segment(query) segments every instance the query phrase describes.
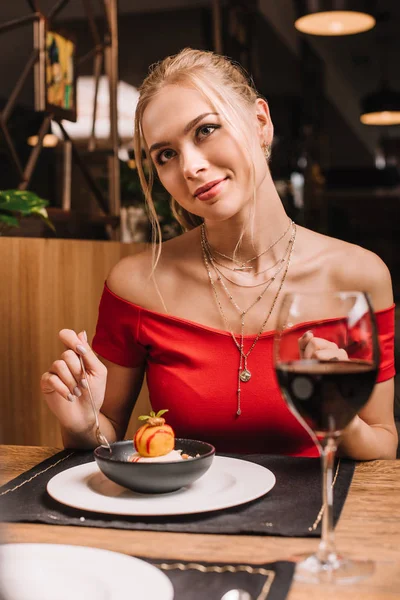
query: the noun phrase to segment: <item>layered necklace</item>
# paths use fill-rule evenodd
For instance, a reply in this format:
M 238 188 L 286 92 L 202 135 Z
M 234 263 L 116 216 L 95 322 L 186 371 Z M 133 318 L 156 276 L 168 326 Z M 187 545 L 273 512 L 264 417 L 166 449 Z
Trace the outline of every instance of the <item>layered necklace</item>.
M 226 275 L 217 265 L 229 270 L 231 271 L 235 270 L 217 261 L 210 251 L 208 253 L 209 258 L 212 265 L 216 273 L 218 273 L 217 280 L 220 281 L 222 286 L 224 285 L 221 278 L 223 278 L 231 283 L 236 286 L 244 288 L 252 288 L 259 287 L 267 283 L 272 280 L 276 279 L 276 277 L 283 268 L 287 256 L 290 250 L 290 244 L 288 244 L 283 255 L 276 263 L 269 267 L 258 272 L 253 274 L 253 276 L 259 275 L 265 273 L 278 266 L 278 268 L 270 279 L 264 280 L 258 283 L 248 284 L 239 283 L 235 281 Z
M 283 235 L 268 248 L 257 256 L 244 262 L 236 261 L 232 258 L 212 250 L 207 238 L 204 222 L 201 227 L 201 243 L 204 263 L 219 311 L 224 322 L 226 328 L 229 332 L 234 343 L 239 352 L 238 384 L 237 391 L 237 405 L 236 414 L 239 418 L 241 414 L 241 383 L 247 383 L 251 378 L 252 374 L 248 367 L 248 360 L 268 322 L 286 278 L 289 267 L 294 245 L 296 234 L 296 225 L 291 221 L 288 228 Z M 243 266 L 264 254 L 279 242 L 289 230 L 292 225 L 292 233 L 283 257 L 272 266 L 268 270 L 278 265 L 277 269 L 274 273 L 268 280 L 256 285 L 264 285 L 265 287 L 248 308 L 244 310 L 237 304 L 223 281 L 223 275 L 220 270 L 216 267 L 214 254 L 220 254 L 225 258 Z M 247 314 L 261 299 L 283 269 L 284 267 L 284 271 L 278 289 L 273 300 L 270 308 L 250 348 L 246 353 L 244 350 L 244 340 L 245 318 Z M 212 274 L 211 269 L 214 269 L 216 280 L 221 286 L 224 292 L 239 314 L 241 319 L 241 329 L 239 339 L 235 335 L 231 326 L 224 312 Z M 246 286 L 241 287 L 257 287 L 256 286 Z M 239 284 L 230 280 L 232 283 Z M 240 271 L 245 269 L 236 269 Z
M 287 228 L 282 235 L 263 251 L 257 255 L 245 261 L 240 261 L 233 257 L 230 257 L 212 248 L 205 235 L 205 242 L 210 252 L 210 254 L 217 255 L 230 261 L 239 266 L 229 269 L 237 272 L 248 272 L 254 270 L 254 266 L 249 265 L 254 261 L 268 252 L 280 241 L 285 237 L 294 221 L 289 220 L 289 224 Z M 262 271 L 253 274 L 256 275 L 262 273 Z M 204 223 L 202 227 L 204 230 Z M 217 262 L 215 258 L 213 259 Z M 274 267 L 269 267 L 270 269 Z

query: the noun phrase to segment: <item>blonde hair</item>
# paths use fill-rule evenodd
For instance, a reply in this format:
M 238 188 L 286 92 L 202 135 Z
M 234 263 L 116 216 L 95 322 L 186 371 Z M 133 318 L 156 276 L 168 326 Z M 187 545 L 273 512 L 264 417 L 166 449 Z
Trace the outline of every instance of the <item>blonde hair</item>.
M 188 85 L 202 93 L 217 111 L 222 115 L 241 141 L 244 154 L 249 159 L 253 155 L 255 147 L 254 136 L 250 136 L 249 122 L 252 107 L 259 96 L 252 81 L 241 67 L 226 57 L 211 52 L 185 48 L 176 55 L 168 57 L 152 66 L 148 75 L 139 89 L 140 95 L 135 115 L 134 151 L 136 164 L 147 205 L 153 233 L 153 247 L 154 269 L 160 256 L 162 237 L 160 226 L 152 197 L 152 188 L 154 180 L 154 173 L 151 167 L 147 179 L 143 167 L 143 150 L 150 166 L 151 162 L 147 146 L 143 136 L 142 125 L 143 114 L 150 101 L 167 85 Z M 185 230 L 193 229 L 202 223 L 202 218 L 185 210 L 172 199 L 172 213 Z M 255 174 L 253 161 L 249 161 L 252 171 L 253 189 L 255 198 Z M 158 252 L 154 251 L 158 245 Z

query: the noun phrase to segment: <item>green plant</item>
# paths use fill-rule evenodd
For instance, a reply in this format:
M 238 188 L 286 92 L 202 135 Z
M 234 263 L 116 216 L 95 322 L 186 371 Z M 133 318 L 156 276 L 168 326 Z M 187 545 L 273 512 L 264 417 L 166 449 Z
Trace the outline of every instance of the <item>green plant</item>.
M 31 191 L 24 191 L 13 189 L 9 190 L 0 191 L 0 235 L 5 231 L 12 227 L 20 227 L 19 219 L 23 217 L 32 216 L 38 217 L 44 221 L 49 228 L 55 231 L 55 229 L 49 218 L 45 207 L 49 204 L 47 201 L 41 198 L 35 193 Z

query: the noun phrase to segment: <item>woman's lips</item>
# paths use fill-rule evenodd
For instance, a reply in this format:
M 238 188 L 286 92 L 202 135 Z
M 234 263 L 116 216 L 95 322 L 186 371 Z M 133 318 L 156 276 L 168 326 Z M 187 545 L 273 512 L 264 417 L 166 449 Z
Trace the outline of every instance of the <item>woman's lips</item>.
M 227 180 L 227 178 L 221 180 L 215 184 L 210 188 L 202 193 L 196 195 L 196 198 L 202 201 L 204 201 L 212 199 L 220 193 L 225 184 Z

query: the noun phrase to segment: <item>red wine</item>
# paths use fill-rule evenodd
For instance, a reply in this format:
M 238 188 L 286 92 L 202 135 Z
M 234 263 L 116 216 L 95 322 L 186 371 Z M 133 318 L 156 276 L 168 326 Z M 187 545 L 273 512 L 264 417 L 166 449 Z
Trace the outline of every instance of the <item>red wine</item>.
M 353 360 L 345 361 L 330 361 L 301 360 L 293 362 L 283 363 L 276 366 L 277 377 L 281 388 L 290 409 L 299 414 L 311 429 L 318 434 L 335 433 L 339 432 L 346 427 L 362 407 L 367 403 L 376 381 L 377 370 L 370 362 Z

